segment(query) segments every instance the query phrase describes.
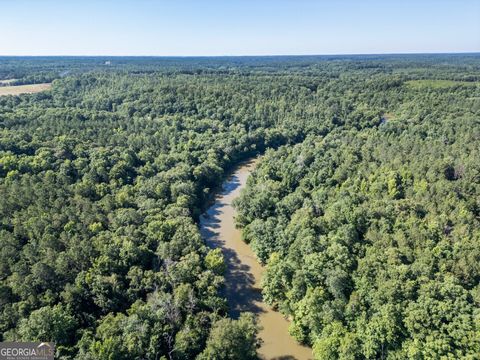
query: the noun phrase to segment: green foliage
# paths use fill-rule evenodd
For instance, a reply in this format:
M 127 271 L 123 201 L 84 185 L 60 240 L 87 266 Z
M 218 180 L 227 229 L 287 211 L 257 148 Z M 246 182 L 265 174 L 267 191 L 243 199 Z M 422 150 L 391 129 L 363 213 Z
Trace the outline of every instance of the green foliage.
M 472 87 L 479 86 L 479 82 L 458 81 L 446 80 L 412 80 L 407 82 L 406 81 L 406 85 L 419 89 L 429 89 L 427 88 L 436 89 L 443 89 L 460 86 L 467 87 Z
M 480 95 L 478 87 L 457 85 L 439 86 L 440 80 L 420 80 L 423 84 L 438 83 L 430 92 L 420 92 L 411 86 L 384 88 L 389 109 L 394 115 L 374 127 L 334 129 L 323 137 L 309 136 L 300 144 L 267 151 L 237 202 L 238 220 L 247 240 L 266 267 L 263 283 L 263 299 L 293 319 L 289 331 L 297 340 L 312 345 L 317 359 L 392 359 L 475 358 L 480 348 L 478 285 L 480 278 L 479 228 L 480 156 L 478 150 L 480 129 L 478 121 L 480 108 L 474 100 Z
M 18 338 L 24 341 L 45 341 L 54 342 L 59 345 L 64 345 L 71 342 L 77 326 L 77 320 L 60 305 L 56 305 L 52 307 L 46 306 L 33 311 L 27 319 L 22 319 L 19 324 L 18 329 Z
M 221 319 L 214 323 L 204 351 L 198 356 L 198 360 L 250 360 L 257 359 L 256 350 L 258 346 L 256 335 L 258 331 L 258 327 L 255 323 L 254 315 L 249 313 L 242 313 L 238 320 L 226 319 Z
M 215 274 L 219 275 L 223 274 L 226 268 L 226 266 L 223 255 L 221 249 L 217 248 L 209 251 L 205 258 L 205 262 L 207 269 L 212 270 Z
M 478 351 L 479 262 L 478 143 L 479 88 L 480 72 L 477 55 L 423 55 L 376 57 L 301 57 L 189 59 L 117 58 L 106 68 L 102 58 L 1 58 L 0 79 L 16 78 L 18 84 L 56 80 L 48 93 L 0 97 L 0 339 L 56 340 L 65 359 L 190 359 L 200 357 L 254 358 L 256 331 L 252 319 L 226 320 L 227 305 L 220 292 L 225 264 L 220 252 L 206 248 L 197 228 L 198 217 L 228 169 L 247 157 L 267 152 L 237 206 L 245 237 L 267 268 L 263 286 L 266 301 L 294 319 L 290 330 L 297 339 L 314 345 L 320 356 L 391 357 L 467 356 Z M 231 353 L 219 351 L 223 346 L 234 346 Z M 440 309 L 452 312 L 443 319 Z M 430 304 L 434 313 L 419 305 Z M 437 295 L 429 298 L 428 288 Z

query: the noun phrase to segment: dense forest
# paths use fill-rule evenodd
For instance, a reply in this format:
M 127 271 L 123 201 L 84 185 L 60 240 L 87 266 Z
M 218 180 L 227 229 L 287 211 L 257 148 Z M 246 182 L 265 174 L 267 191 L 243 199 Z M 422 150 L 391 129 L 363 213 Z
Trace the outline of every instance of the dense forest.
M 480 89 L 476 84 L 418 80 L 383 89 L 382 94 L 388 100 L 382 122 L 378 126 L 334 130 L 324 137 L 310 136 L 301 144 L 268 151 L 250 181 L 246 190 L 237 202 L 240 213 L 237 221 L 244 229 L 244 237 L 267 268 L 263 284 L 263 298 L 292 319 L 290 334 L 300 341 L 312 345 L 317 359 L 397 359 L 476 358 L 480 353 Z M 346 123 L 357 121 L 351 112 L 341 119 Z M 357 96 L 372 96 L 369 92 Z
M 222 295 L 224 261 L 220 252 L 207 248 L 198 231 L 198 217 L 227 172 L 243 159 L 264 154 L 236 206 L 244 236 L 266 268 L 263 286 L 264 299 L 291 319 L 291 333 L 298 341 L 312 346 L 316 359 L 387 359 L 474 358 L 480 351 L 480 55 L 466 55 L 216 58 L 0 58 L 0 79 L 16 79 L 15 84 L 53 81 L 52 89 L 38 94 L 0 97 L 0 340 L 51 340 L 57 344 L 58 359 L 255 359 L 258 342 L 254 315 L 246 313 L 235 319 L 228 318 L 228 305 Z

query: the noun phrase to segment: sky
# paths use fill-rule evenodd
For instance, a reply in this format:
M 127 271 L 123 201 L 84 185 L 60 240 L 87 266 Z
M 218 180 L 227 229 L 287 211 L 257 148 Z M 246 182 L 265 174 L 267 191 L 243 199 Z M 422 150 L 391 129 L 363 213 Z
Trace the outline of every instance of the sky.
M 238 55 L 293 55 L 467 52 L 480 52 L 480 0 L 190 0 L 0 0 L 1 28 L 0 55 L 90 55 L 211 56 Z

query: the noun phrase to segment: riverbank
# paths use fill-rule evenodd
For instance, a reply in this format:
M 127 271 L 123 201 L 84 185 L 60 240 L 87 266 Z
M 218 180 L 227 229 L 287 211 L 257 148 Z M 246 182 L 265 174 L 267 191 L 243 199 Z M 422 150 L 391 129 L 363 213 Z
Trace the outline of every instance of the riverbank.
M 248 177 L 254 169 L 258 158 L 243 163 L 233 171 L 224 183 L 214 202 L 200 218 L 200 227 L 202 236 L 210 247 L 222 249 L 227 265 L 227 270 L 225 276 L 225 295 L 229 304 L 231 317 L 237 318 L 241 312 L 248 311 L 258 315 L 259 323 L 262 328 L 259 335 L 263 342 L 258 354 L 265 359 L 295 359 L 302 360 L 311 358 L 311 349 L 300 345 L 288 334 L 288 328 L 289 322 L 279 313 L 269 308 L 262 300 L 260 283 L 263 271 L 262 267 L 258 262 L 253 252 L 247 244 L 241 240 L 241 231 L 235 227 L 235 210 L 232 205 L 233 200 L 239 196 L 241 190 L 245 187 Z

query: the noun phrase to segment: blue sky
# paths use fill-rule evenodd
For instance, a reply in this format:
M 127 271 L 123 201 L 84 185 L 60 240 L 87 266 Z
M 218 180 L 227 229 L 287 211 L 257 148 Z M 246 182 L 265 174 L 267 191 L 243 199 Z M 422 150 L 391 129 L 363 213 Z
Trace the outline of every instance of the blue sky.
M 1 28 L 0 55 L 157 55 L 161 56 L 216 55 L 330 54 L 438 52 L 480 52 L 480 0 L 258 0 L 31 0 L 0 0 Z

